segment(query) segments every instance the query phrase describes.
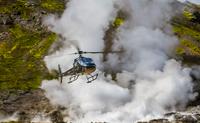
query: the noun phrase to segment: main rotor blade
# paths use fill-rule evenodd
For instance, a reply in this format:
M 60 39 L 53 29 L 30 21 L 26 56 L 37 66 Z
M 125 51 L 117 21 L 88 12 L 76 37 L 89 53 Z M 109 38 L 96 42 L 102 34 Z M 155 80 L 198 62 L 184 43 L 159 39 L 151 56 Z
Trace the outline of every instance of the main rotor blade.
M 123 51 L 113 51 L 99 52 L 88 52 L 84 51 L 80 51 L 75 53 L 70 54 L 70 55 L 75 54 L 98 54 L 111 53 L 123 53 Z
M 85 53 L 95 54 L 102 53 L 122 53 L 124 51 L 106 51 L 104 52 L 82 52 Z

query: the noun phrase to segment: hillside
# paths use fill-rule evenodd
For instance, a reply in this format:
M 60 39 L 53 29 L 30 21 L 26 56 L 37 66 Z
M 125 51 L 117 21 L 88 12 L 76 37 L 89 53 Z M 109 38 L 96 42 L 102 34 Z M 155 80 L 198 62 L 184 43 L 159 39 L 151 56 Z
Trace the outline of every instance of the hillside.
M 200 27 L 200 7 L 196 5 L 189 3 L 187 3 L 183 9 L 183 13 L 179 14 L 175 17 L 173 18 L 172 23 L 174 32 L 180 40 L 180 44 L 177 48 L 176 50 L 178 55 L 182 57 L 184 61 L 184 63 L 199 64 L 200 58 L 199 60 L 200 52 L 200 48 L 199 50 L 200 42 L 200 33 L 199 35 Z
M 60 112 L 65 109 L 62 107 L 55 107 L 50 104 L 48 99 L 44 95 L 44 91 L 40 89 L 41 81 L 45 79 L 50 80 L 56 76 L 48 72 L 48 70 L 43 60 L 44 56 L 46 56 L 52 44 L 61 37 L 50 31 L 47 27 L 42 24 L 43 17 L 53 13 L 60 16 L 64 10 L 66 1 L 62 0 L 0 0 L 0 76 L 0 116 L 9 116 L 18 111 L 20 116 L 19 122 L 28 122 L 39 112 L 44 112 L 47 116 L 51 117 L 51 120 L 55 122 L 60 122 L 63 120 Z M 179 39 L 179 44 L 176 49 L 176 53 L 173 57 L 178 60 L 181 60 L 185 66 L 189 66 L 200 65 L 200 6 L 189 3 L 185 4 L 177 3 L 176 7 L 179 6 L 182 11 L 178 11 L 171 21 L 174 33 Z M 119 11 L 117 16 L 113 23 L 111 23 L 105 34 L 104 38 L 106 45 L 104 51 L 108 51 L 112 46 L 112 40 L 114 37 L 118 28 L 128 16 L 124 11 Z M 198 77 L 194 75 L 192 75 L 195 85 L 195 91 L 200 92 L 200 81 Z M 200 96 L 198 96 L 196 100 L 190 103 L 189 106 L 195 106 L 200 105 Z M 106 69 L 105 71 L 113 74 L 113 78 L 115 81 L 115 73 Z M 107 61 L 105 56 L 102 61 Z
M 50 77 L 46 68 L 43 61 L 43 57 L 47 54 L 48 50 L 51 45 L 56 39 L 57 36 L 53 33 L 47 30 L 47 27 L 42 26 L 42 17 L 50 13 L 54 13 L 56 12 L 61 13 L 64 8 L 64 1 L 49 0 L 41 1 L 42 2 L 36 1 L 16 0 L 3 0 L 0 5 L 1 5 L 0 13 L 1 17 L 0 24 L 0 56 L 1 63 L 0 68 L 0 89 L 37 89 L 42 79 Z

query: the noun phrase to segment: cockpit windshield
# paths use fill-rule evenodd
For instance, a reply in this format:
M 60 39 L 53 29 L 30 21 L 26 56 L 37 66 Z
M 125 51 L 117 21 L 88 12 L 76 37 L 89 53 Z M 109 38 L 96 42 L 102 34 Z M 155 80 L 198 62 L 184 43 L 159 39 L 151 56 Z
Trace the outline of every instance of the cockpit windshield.
M 81 57 L 78 59 L 78 63 L 82 66 L 88 67 L 89 66 L 95 66 L 95 65 L 94 61 L 90 58 L 85 57 Z

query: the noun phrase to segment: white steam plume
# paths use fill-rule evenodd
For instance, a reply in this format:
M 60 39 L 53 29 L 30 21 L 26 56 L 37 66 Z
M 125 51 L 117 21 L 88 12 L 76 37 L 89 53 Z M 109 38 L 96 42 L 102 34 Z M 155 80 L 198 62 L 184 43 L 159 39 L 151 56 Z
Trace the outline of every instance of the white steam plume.
M 66 48 L 70 45 L 76 44 L 81 49 L 79 50 L 88 51 L 102 51 L 102 50 L 104 46 L 103 35 L 104 37 L 104 32 L 108 27 L 110 21 L 115 17 L 116 9 L 114 8 L 117 3 L 116 0 L 72 0 L 67 4 L 67 8 L 60 19 L 56 19 L 55 16 L 50 16 L 45 19 L 45 23 L 52 26 L 51 27 L 52 31 L 53 31 L 60 34 L 67 39 L 63 42 Z M 68 59 L 63 60 L 63 63 L 59 62 L 61 65 L 66 66 L 69 64 L 67 61 L 72 61 L 72 59 L 68 57 L 70 56 L 64 56 L 68 58 Z M 92 56 L 99 65 L 101 55 L 95 55 L 97 56 L 92 55 Z M 46 56 L 46 60 L 48 60 L 47 65 L 49 67 L 53 64 L 53 65 L 57 65 L 56 64 L 50 62 L 50 60 Z M 65 50 L 69 50 L 69 48 L 60 52 L 70 53 L 70 51 Z M 76 52 L 75 48 L 74 50 L 71 50 L 71 53 Z M 55 61 L 54 57 L 51 61 L 55 63 Z M 62 53 L 57 54 L 58 55 Z
M 10 116 L 8 116 L 0 115 L 0 122 L 13 122 L 18 121 L 19 117 L 18 117 L 17 113 L 15 113 Z
M 46 95 L 54 105 L 62 105 L 68 109 L 70 118 L 71 121 L 82 122 L 126 122 L 124 123 L 132 122 L 153 117 L 158 117 L 168 111 L 179 109 L 177 108 L 183 109 L 187 102 L 195 97 L 192 91 L 193 84 L 192 84 L 190 76 L 190 69 L 181 67 L 180 63 L 168 57 L 172 52 L 178 41 L 171 33 L 169 24 L 166 23 L 170 20 L 172 11 L 170 5 L 172 0 L 128 0 L 123 3 L 122 9 L 125 4 L 131 16 L 119 30 L 117 39 L 113 47 L 123 47 L 126 51 L 120 63 L 123 63 L 120 66 L 115 55 L 109 55 L 108 62 L 113 66 L 120 67 L 124 72 L 117 74 L 117 83 L 108 78 L 101 76 L 91 84 L 85 83 L 85 78 L 81 77 L 72 84 L 68 84 L 66 78 L 64 78 L 64 84 L 60 85 L 57 80 L 43 81 L 41 88 L 46 89 Z M 117 11 L 114 6 L 121 2 L 118 0 L 70 0 L 64 13 L 60 19 L 56 19 L 52 17 L 47 18 L 46 23 L 53 26 L 51 29 L 65 37 L 64 46 L 63 50 L 45 58 L 46 63 L 49 69 L 57 69 L 57 64 L 61 64 L 64 70 L 70 68 L 74 57 L 63 54 L 74 52 L 75 48 L 69 47 L 69 40 L 77 40 L 77 45 L 83 50 L 91 51 L 92 50 L 97 51 L 102 50 L 104 46 L 103 39 L 104 33 L 108 26 L 110 21 L 114 20 Z M 99 67 L 101 67 L 101 56 L 92 56 Z

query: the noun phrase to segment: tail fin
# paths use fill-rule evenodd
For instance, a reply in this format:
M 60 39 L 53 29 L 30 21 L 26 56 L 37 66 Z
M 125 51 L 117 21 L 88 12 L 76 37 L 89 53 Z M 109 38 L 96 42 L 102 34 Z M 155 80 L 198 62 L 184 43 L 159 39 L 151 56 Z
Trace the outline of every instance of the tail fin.
M 59 73 L 58 77 L 59 75 L 58 79 L 59 78 L 61 85 L 62 83 L 62 81 L 63 77 L 61 69 L 60 64 L 58 64 L 58 69 Z

